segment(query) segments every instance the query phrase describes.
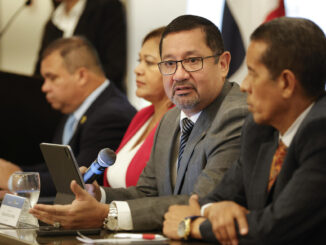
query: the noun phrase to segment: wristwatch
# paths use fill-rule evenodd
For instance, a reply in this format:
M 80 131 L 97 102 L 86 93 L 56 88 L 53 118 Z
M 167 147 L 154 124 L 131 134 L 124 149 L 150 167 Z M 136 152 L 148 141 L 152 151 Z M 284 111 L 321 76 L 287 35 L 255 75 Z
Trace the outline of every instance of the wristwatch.
M 107 218 L 106 217 L 103 223 L 103 228 L 113 231 L 117 231 L 118 229 L 118 211 L 115 203 L 113 201 L 110 205 L 109 212 Z
M 189 238 L 191 231 L 191 222 L 198 218 L 202 216 L 188 216 L 181 221 L 178 226 L 178 230 L 177 233 L 179 237 L 185 239 L 183 240 L 187 240 Z

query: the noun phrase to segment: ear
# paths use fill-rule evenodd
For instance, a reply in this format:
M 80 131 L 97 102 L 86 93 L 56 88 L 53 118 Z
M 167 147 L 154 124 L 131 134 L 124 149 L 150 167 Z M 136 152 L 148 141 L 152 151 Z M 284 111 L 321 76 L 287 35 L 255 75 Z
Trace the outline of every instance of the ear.
M 221 73 L 224 78 L 227 76 L 229 69 L 230 62 L 231 60 L 231 56 L 230 52 L 226 51 L 222 53 L 219 58 L 219 65 Z
M 87 82 L 88 74 L 88 70 L 86 68 L 82 67 L 80 68 L 79 68 L 75 71 L 75 75 L 79 85 L 81 86 L 85 86 Z
M 279 84 L 280 88 L 282 91 L 282 97 L 286 99 L 292 97 L 295 91 L 298 81 L 295 76 L 293 72 L 290 70 L 286 69 L 281 72 L 281 73 L 278 80 L 279 80 Z

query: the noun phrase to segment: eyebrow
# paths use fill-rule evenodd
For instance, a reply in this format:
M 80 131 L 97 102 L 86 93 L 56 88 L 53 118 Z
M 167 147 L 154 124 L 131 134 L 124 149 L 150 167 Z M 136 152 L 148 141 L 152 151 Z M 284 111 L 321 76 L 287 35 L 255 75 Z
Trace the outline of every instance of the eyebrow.
M 193 55 L 197 57 L 199 56 L 201 55 L 199 55 L 197 50 L 190 50 L 192 51 L 187 51 L 185 54 L 181 55 L 185 57 Z M 164 56 L 163 55 L 162 60 L 167 59 L 174 59 L 174 55 L 170 54 Z

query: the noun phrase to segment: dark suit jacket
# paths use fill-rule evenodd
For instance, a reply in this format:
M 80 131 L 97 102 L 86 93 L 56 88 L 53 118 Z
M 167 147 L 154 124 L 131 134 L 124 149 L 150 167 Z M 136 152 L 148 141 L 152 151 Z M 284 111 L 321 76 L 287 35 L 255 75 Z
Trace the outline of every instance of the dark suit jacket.
M 273 127 L 256 125 L 252 117 L 248 119 L 244 127 L 241 144 L 241 153 L 239 161 L 231 167 L 217 188 L 199 203 L 203 204 L 224 200 L 232 200 L 247 208 L 250 212 L 247 216 L 249 227 L 249 234 L 243 237 L 239 235 L 240 244 L 318 244 L 326 242 L 325 232 L 326 228 L 326 193 L 325 189 L 326 183 L 326 95 L 317 101 L 300 126 L 289 148 L 280 173 L 271 191 L 267 193 L 267 188 L 271 162 L 277 146 L 278 133 Z M 215 237 L 211 231 L 210 223 L 206 221 L 201 227 L 201 232 L 205 240 L 215 241 Z
M 126 69 L 126 22 L 124 6 L 117 0 L 87 0 L 86 6 L 84 11 L 80 18 L 73 35 L 84 36 L 91 42 L 97 51 L 107 77 L 116 84 L 117 87 L 123 91 L 125 91 L 125 87 L 123 83 Z M 43 35 L 43 37 L 38 59 L 35 70 L 35 74 L 39 76 L 40 68 L 41 55 L 44 49 L 53 41 L 63 36 L 63 32 L 54 25 L 50 19 L 46 24 Z
M 129 206 L 131 210 L 133 225 L 135 230 L 146 230 L 161 229 L 163 222 L 163 217 L 168 208 L 172 204 L 183 204 L 187 203 L 191 193 L 198 193 L 201 197 L 205 195 L 221 180 L 224 173 L 234 161 L 238 158 L 240 149 L 240 134 L 241 128 L 248 111 L 245 101 L 245 94 L 241 93 L 237 84 L 226 82 L 220 95 L 207 107 L 203 110 L 194 127 L 190 135 L 184 151 L 175 187 L 173 189 L 171 174 L 173 163 L 173 154 L 175 154 L 175 142 L 179 141 L 180 109 L 174 108 L 167 112 L 161 121 L 156 131 L 150 159 L 140 177 L 136 187 L 130 187 L 126 189 L 120 188 L 116 189 L 112 188 L 106 188 L 107 202 L 115 200 L 127 200 Z
M 116 88 L 114 84 L 112 82 L 98 97 L 87 110 L 77 126 L 76 130 L 69 143 L 76 157 L 77 162 L 81 166 L 89 166 L 96 158 L 100 149 L 107 147 L 116 150 L 128 126 L 136 111 L 131 105 L 124 94 Z M 41 194 L 44 196 L 50 196 L 55 195 L 56 191 L 47 168 L 44 162 L 43 164 L 32 167 L 23 170 L 41 171 Z M 62 138 L 63 130 L 67 117 L 66 115 L 58 126 L 52 143 L 62 143 Z

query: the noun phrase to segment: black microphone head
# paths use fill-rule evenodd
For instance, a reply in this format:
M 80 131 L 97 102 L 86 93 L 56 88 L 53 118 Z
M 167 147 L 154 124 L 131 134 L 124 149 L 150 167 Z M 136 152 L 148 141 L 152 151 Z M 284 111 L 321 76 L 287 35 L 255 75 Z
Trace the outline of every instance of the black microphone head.
M 114 151 L 109 148 L 103 148 L 99 153 L 97 158 L 97 162 L 103 167 L 107 167 L 112 165 L 114 164 L 116 159 L 116 155 Z

